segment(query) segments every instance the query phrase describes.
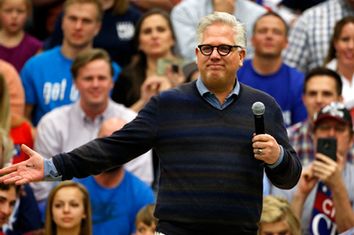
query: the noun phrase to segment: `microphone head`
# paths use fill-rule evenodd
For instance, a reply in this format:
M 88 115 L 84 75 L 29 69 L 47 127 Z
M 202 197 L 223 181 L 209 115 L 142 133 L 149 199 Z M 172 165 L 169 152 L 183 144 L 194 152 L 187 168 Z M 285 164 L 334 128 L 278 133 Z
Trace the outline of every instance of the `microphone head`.
M 258 102 L 253 103 L 252 108 L 253 114 L 259 116 L 259 115 L 263 115 L 265 111 L 265 105 L 261 102 L 258 101 Z

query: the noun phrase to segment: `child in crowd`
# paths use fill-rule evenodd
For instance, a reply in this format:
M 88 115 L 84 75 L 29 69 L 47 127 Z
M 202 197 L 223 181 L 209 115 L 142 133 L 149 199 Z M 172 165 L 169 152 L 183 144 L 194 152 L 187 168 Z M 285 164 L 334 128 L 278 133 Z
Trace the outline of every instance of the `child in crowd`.
M 42 47 L 42 42 L 31 36 L 24 31 L 24 28 L 27 20 L 31 14 L 32 9 L 31 0 L 0 0 L 0 58 L 5 60 L 12 64 L 17 70 L 19 72 L 22 68 L 25 62 L 31 57 L 40 51 Z
M 139 211 L 136 217 L 136 235 L 153 235 L 155 232 L 157 224 L 157 217 L 156 219 L 153 215 L 153 213 L 155 209 L 155 205 L 153 204 L 148 204 Z
M 269 195 L 269 196 L 264 197 L 263 202 L 263 207 L 261 217 L 259 224 L 259 228 L 258 235 L 278 234 L 291 235 L 301 235 L 300 225 L 300 221 L 295 215 L 290 205 L 287 200 L 276 196 Z

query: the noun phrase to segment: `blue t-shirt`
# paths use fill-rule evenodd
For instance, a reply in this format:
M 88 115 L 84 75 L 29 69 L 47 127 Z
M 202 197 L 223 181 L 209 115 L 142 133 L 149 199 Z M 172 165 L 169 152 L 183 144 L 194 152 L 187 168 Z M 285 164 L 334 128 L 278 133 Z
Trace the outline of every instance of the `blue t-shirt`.
M 25 100 L 26 104 L 33 105 L 34 107 L 32 119 L 32 124 L 37 125 L 40 119 L 43 115 L 57 107 L 75 102 L 79 97 L 79 93 L 73 83 L 70 69 L 73 61 L 65 57 L 61 52 L 61 47 L 56 47 L 43 53 L 42 53 L 28 60 L 21 71 L 21 77 L 25 92 Z M 121 69 L 116 63 L 113 63 L 114 73 L 113 81 L 116 81 Z
M 246 60 L 243 65 L 238 71 L 237 75 L 240 82 L 265 92 L 272 96 L 277 102 L 281 108 L 283 113 L 284 123 L 289 126 L 299 122 L 305 120 L 307 116 L 307 112 L 302 100 L 302 95 L 304 80 L 304 75 L 297 70 L 283 63 L 280 68 L 276 73 L 268 75 L 262 75 L 255 71 L 252 64 L 252 60 Z
M 84 185 L 89 192 L 92 210 L 93 231 L 93 235 L 129 235 L 135 233 L 135 219 L 138 211 L 147 204 L 154 203 L 154 197 L 152 189 L 150 187 L 135 176 L 127 171 L 126 171 L 123 179 L 119 186 L 114 188 L 104 188 L 97 183 L 92 176 L 81 179 L 76 179 L 74 180 Z

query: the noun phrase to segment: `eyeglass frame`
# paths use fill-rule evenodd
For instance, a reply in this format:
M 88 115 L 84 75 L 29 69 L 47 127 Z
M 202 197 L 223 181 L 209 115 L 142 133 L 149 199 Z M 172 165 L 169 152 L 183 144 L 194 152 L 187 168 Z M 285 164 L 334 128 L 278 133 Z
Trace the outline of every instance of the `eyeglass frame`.
M 232 45 L 222 44 L 217 46 L 213 46 L 209 44 L 201 44 L 197 46 L 202 55 L 206 56 L 210 56 L 214 51 L 214 48 L 216 48 L 219 55 L 221 56 L 225 56 L 229 55 L 233 48 L 238 48 L 243 49 L 243 47 L 239 45 Z M 219 48 L 222 46 L 227 46 L 229 49 L 229 51 L 225 54 L 220 53 Z M 210 46 L 212 50 L 211 51 L 210 53 L 205 54 L 202 49 L 203 46 Z

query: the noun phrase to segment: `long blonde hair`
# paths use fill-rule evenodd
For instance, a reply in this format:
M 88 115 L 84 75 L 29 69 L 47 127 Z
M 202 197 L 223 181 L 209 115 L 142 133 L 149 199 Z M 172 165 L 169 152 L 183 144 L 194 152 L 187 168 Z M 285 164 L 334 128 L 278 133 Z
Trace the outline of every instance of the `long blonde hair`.
M 9 95 L 7 85 L 4 77 L 0 72 L 0 138 L 2 157 L 0 160 L 0 168 L 4 167 L 5 165 L 10 163 L 13 153 L 13 145 L 12 141 L 9 136 L 10 127 L 11 123 L 10 108 Z
M 89 194 L 85 187 L 79 183 L 72 181 L 67 180 L 69 181 L 64 181 L 60 183 L 55 187 L 52 189 L 50 193 L 48 198 L 46 210 L 45 227 L 45 235 L 55 235 L 56 233 L 56 225 L 53 219 L 52 208 L 53 201 L 56 194 L 60 189 L 67 187 L 73 187 L 78 189 L 82 192 L 83 196 L 83 202 L 86 216 L 81 222 L 81 224 L 80 235 L 92 235 L 92 216 L 90 199 Z
M 11 139 L 6 131 L 0 127 L 0 168 L 4 168 L 3 167 L 8 165 L 11 164 L 11 160 L 13 155 L 13 143 Z
M 11 123 L 10 108 L 9 94 L 6 81 L 3 75 L 0 72 L 0 127 L 5 130 L 8 134 L 9 132 Z

